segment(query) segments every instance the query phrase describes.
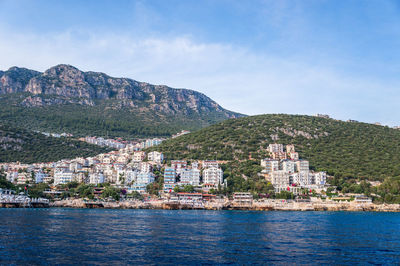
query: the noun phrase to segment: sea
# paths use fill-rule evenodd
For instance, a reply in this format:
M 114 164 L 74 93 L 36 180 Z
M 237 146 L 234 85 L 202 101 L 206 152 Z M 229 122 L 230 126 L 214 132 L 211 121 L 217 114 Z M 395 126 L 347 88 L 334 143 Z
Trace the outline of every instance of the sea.
M 50 209 L 0 209 L 0 265 L 170 265 L 288 265 L 292 264 L 307 265 L 325 264 L 330 265 L 400 265 L 400 213 L 340 212 L 218 211 L 174 210 L 133 210 L 48 208 Z

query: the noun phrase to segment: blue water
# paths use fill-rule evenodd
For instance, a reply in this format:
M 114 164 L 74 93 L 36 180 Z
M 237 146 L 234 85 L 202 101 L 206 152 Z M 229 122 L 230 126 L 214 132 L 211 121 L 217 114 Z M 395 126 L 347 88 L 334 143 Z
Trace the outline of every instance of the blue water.
M 241 211 L 177 211 L 153 210 L 34 209 L 0 209 L 0 264 L 103 264 L 107 265 L 136 264 L 167 264 L 171 265 L 182 264 L 338 264 L 400 264 L 400 214 L 394 213 L 307 212 L 263 212 Z

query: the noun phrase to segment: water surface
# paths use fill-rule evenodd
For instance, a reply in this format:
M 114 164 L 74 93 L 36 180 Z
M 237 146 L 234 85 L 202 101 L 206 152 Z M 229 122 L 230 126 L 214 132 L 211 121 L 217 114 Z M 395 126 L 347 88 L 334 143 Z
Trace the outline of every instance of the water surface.
M 136 210 L 72 209 L 52 209 L 0 209 L 0 264 L 37 264 L 41 265 L 58 264 L 151 264 L 155 265 L 166 264 L 287 264 L 400 264 L 400 213 L 328 212 L 267 212 L 245 211 L 196 211 Z

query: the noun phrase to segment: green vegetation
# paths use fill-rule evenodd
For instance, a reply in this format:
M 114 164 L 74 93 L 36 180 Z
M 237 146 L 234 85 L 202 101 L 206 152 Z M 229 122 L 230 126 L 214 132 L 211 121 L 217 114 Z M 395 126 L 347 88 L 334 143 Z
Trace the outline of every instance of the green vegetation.
M 382 181 L 386 178 L 400 176 L 400 130 L 393 129 L 381 126 L 363 123 L 353 123 L 309 116 L 275 114 L 277 115 L 263 115 L 227 120 L 215 125 L 181 137 L 163 142 L 161 145 L 150 149 L 163 152 L 167 158 L 182 159 L 187 158 L 194 159 L 243 160 L 254 159 L 259 163 L 260 158 L 265 158 L 267 154 L 266 149 L 270 143 L 274 143 L 271 137 L 278 136 L 277 143 L 288 144 L 294 144 L 301 158 L 309 160 L 312 169 L 326 171 L 331 175 L 339 175 L 345 178 L 356 178 Z
M 222 191 L 223 194 L 230 194 L 234 192 L 251 192 L 255 195 L 259 193 L 265 194 L 268 196 L 272 196 L 274 193 L 274 189 L 271 183 L 267 182 L 263 177 L 258 176 L 262 169 L 259 163 L 251 160 L 247 160 L 242 162 L 234 161 L 227 164 L 223 164 L 222 168 L 224 172 L 224 177 L 227 181 L 227 188 Z
M 19 103 L 31 94 L 25 93 L 10 94 L 0 95 L 0 122 L 6 123 L 15 127 L 23 127 L 26 129 L 45 132 L 53 132 L 60 133 L 64 132 L 71 133 L 77 136 L 100 136 L 113 138 L 118 137 L 122 137 L 128 139 L 132 139 L 140 137 L 157 137 L 170 136 L 184 129 L 193 131 L 223 120 L 227 118 L 223 114 L 216 111 L 212 112 L 198 113 L 193 111 L 189 111 L 183 114 L 164 114 L 148 108 L 144 111 L 137 110 L 142 106 L 146 106 L 145 102 L 137 102 L 138 108 L 125 107 L 121 107 L 121 100 L 114 99 L 104 100 L 96 100 L 94 106 L 77 104 L 58 104 L 36 107 L 25 107 Z M 41 95 L 42 98 L 56 99 L 59 96 L 49 96 Z
M 14 191 L 15 187 L 11 182 L 9 182 L 6 178 L 6 176 L 2 168 L 0 171 L 0 188 L 3 189 L 13 189 Z
M 191 185 L 186 185 L 183 187 L 175 186 L 174 188 L 174 192 L 178 193 L 179 192 L 184 192 L 191 193 L 195 192 L 195 190 L 193 186 Z
M 60 138 L 48 137 L 42 134 L 33 132 L 4 125 L 0 125 L 0 162 L 14 162 L 19 161 L 25 163 L 43 162 L 56 161 L 67 158 L 86 157 L 93 156 L 105 152 L 110 151 L 110 149 L 101 147 L 76 140 L 63 137 Z

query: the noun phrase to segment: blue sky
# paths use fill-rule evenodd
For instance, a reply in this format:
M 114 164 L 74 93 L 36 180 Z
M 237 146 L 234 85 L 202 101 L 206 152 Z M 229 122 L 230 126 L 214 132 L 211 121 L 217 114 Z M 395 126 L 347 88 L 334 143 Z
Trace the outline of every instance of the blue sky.
M 43 71 L 52 66 L 62 63 L 71 64 L 83 70 L 101 71 L 114 76 L 127 77 L 156 84 L 165 84 L 173 87 L 193 89 L 204 93 L 228 109 L 247 114 L 278 113 L 307 114 L 326 113 L 338 119 L 354 119 L 367 122 L 380 122 L 390 125 L 400 125 L 400 103 L 400 65 L 400 1 L 314 1 L 310 0 L 302 1 L 227 1 L 173 1 L 39 1 L 0 0 L 0 69 L 4 70 L 15 65 Z

